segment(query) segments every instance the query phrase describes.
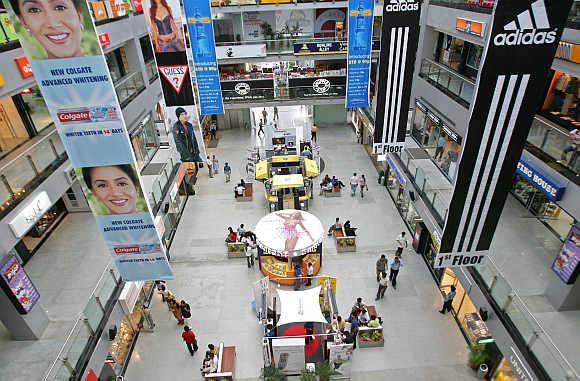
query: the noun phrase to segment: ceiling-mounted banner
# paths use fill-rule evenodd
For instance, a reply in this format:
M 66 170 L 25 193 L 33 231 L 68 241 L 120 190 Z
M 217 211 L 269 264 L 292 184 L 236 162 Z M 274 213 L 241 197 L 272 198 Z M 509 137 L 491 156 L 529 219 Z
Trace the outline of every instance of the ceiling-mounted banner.
M 40 2 L 31 3 L 24 0 L 6 1 L 5 6 L 16 5 L 10 12 L 23 49 L 30 62 L 36 80 L 70 160 L 77 174 L 81 177 L 84 191 L 109 251 L 124 281 L 168 279 L 173 277 L 144 192 L 137 168 L 134 154 L 122 113 L 110 75 L 86 2 L 65 0 L 56 4 Z
M 379 57 L 379 76 L 377 90 L 377 100 L 374 141 L 374 153 L 383 156 L 387 153 L 403 152 L 407 124 L 413 74 L 420 29 L 419 25 L 421 8 L 421 0 L 394 0 L 385 3 L 383 11 L 381 39 L 381 51 Z
M 209 0 L 184 0 L 183 4 L 188 27 L 189 37 L 192 52 L 199 97 L 201 113 L 203 115 L 220 114 L 224 114 L 224 111 L 217 60 L 210 4 Z
M 443 232 L 440 251 L 435 260 L 435 267 L 451 267 L 480 264 L 489 248 L 508 193 L 512 186 L 514 172 L 522 153 L 533 118 L 543 97 L 552 61 L 573 0 L 544 2 L 544 0 L 499 0 L 496 5 L 492 28 L 480 72 L 475 100 L 473 104 L 466 137 L 463 144 L 456 182 Z
M 371 62 L 372 36 L 374 0 L 349 0 L 348 17 L 348 42 L 347 81 L 346 108 L 365 107 L 369 107 L 370 66 Z

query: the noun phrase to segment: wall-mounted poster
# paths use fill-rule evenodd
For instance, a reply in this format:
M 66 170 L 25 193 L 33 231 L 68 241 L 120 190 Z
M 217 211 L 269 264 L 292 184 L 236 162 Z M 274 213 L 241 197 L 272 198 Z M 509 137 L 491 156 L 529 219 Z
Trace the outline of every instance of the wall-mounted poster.
M 345 25 L 347 9 L 345 8 L 340 8 L 336 9 L 316 9 L 316 15 L 314 25 L 314 38 L 333 37 L 337 37 L 337 22 L 342 22 L 344 27 Z
M 575 281 L 580 271 L 580 226 L 573 226 L 563 244 L 561 251 L 555 259 L 552 266 L 552 270 L 567 284 L 573 284 Z
M 3 289 L 17 310 L 22 314 L 28 313 L 38 301 L 40 296 L 36 288 L 15 256 L 11 256 L 0 268 L 0 283 Z

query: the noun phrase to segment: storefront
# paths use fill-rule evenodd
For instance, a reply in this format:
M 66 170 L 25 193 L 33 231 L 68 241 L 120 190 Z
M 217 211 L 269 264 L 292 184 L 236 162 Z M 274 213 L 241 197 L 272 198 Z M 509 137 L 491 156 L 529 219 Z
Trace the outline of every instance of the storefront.
M 482 56 L 483 51 L 483 47 L 471 43 L 455 37 L 439 32 L 436 53 L 436 61 L 448 67 L 454 71 L 467 77 L 474 80 L 476 79 Z
M 459 155 L 461 148 L 462 137 L 452 129 L 451 123 L 445 121 L 441 114 L 421 99 L 417 99 L 415 103 L 415 113 L 413 118 L 412 135 L 420 147 L 424 149 L 434 160 L 434 161 L 449 178 L 450 180 L 454 180 L 456 173 Z
M 541 114 L 556 123 L 565 127 L 570 131 L 580 127 L 580 104 L 578 94 L 579 87 L 578 78 L 566 73 L 558 71 L 554 71 L 552 79 L 549 85 L 545 99 L 541 109 Z
M 137 162 L 139 170 L 142 170 L 151 160 L 159 148 L 159 142 L 157 130 L 151 114 L 147 114 L 142 120 L 138 122 L 134 129 L 130 131 L 130 138 Z
M 186 166 L 182 164 L 179 169 L 174 182 L 166 198 L 164 210 L 159 213 L 155 221 L 159 220 L 158 231 L 161 226 L 160 234 L 163 238 L 163 242 L 168 249 L 170 247 L 188 198 L 191 193 L 191 189 L 188 188 L 189 178 L 187 171 Z

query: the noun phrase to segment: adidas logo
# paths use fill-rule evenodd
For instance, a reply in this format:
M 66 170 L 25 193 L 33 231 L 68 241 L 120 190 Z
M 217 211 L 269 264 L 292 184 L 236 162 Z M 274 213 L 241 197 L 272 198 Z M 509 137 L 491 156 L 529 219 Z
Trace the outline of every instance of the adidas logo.
M 414 0 L 390 0 L 390 3 L 385 5 L 385 11 L 389 12 L 410 11 L 414 11 L 418 10 L 418 8 L 419 4 Z
M 531 4 L 531 9 L 520 13 L 515 20 L 508 23 L 502 28 L 507 32 L 498 34 L 493 38 L 494 45 L 499 46 L 530 45 L 535 45 L 550 44 L 556 41 L 556 29 L 551 30 L 547 15 L 546 8 L 543 0 L 538 0 Z

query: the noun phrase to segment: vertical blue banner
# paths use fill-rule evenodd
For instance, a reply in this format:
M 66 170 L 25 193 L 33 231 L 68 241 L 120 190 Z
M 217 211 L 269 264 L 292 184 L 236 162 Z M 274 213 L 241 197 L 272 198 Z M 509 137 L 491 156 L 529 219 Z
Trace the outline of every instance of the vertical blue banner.
M 346 108 L 365 107 L 369 107 L 369 87 L 372 41 L 373 11 L 374 4 L 373 0 L 349 0 L 348 25 L 348 52 Z
M 224 114 L 218 66 L 216 55 L 213 27 L 211 17 L 211 12 L 209 0 L 183 0 L 184 9 L 187 21 L 190 43 L 192 51 L 200 102 L 201 115 L 216 114 Z

